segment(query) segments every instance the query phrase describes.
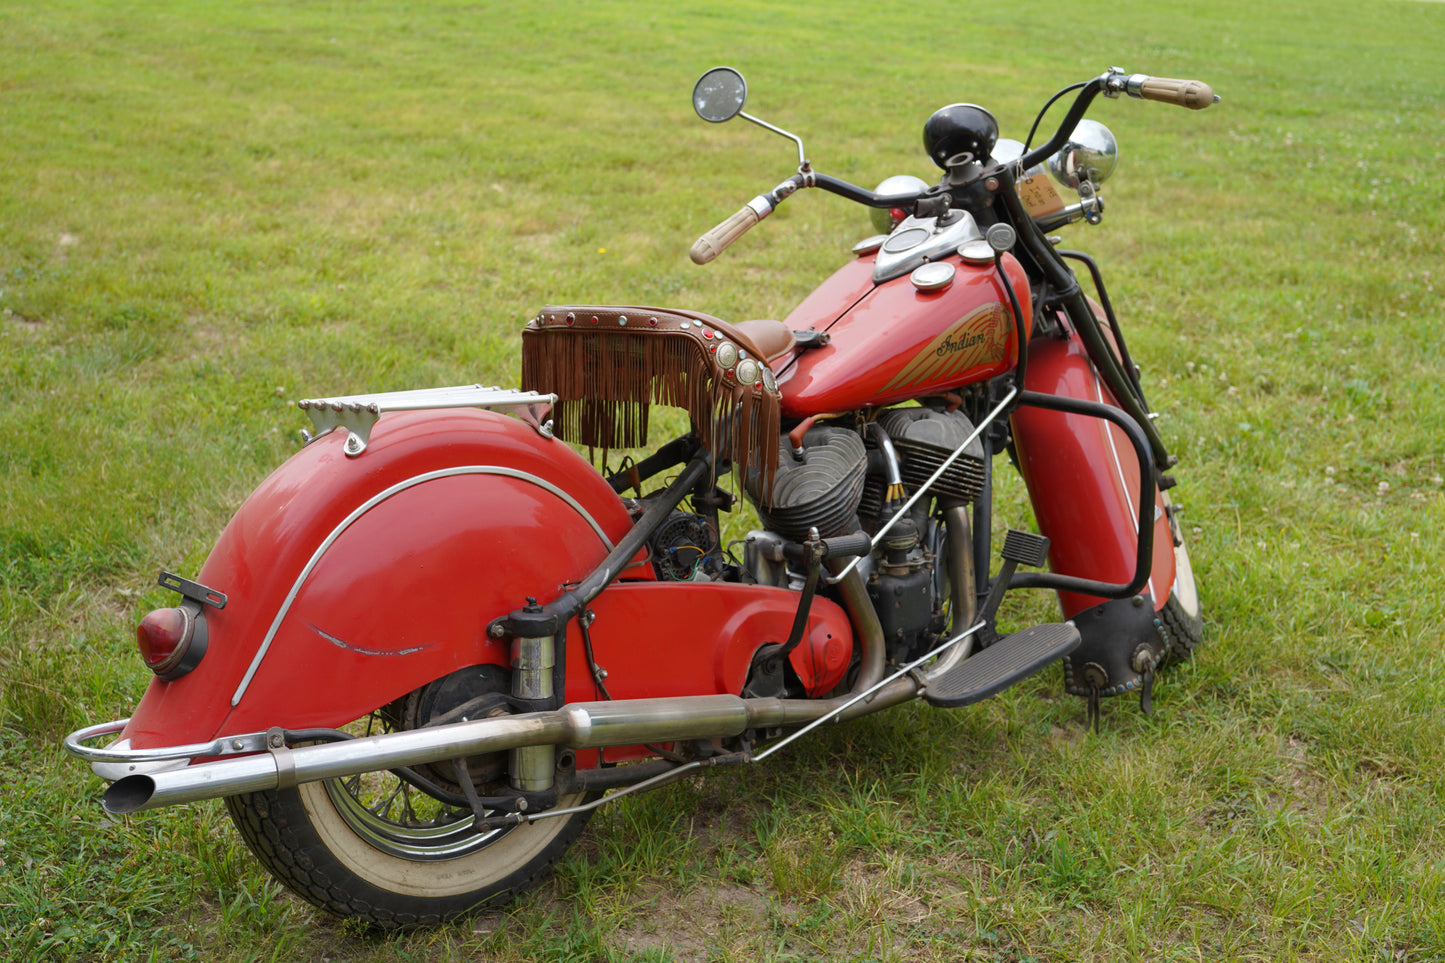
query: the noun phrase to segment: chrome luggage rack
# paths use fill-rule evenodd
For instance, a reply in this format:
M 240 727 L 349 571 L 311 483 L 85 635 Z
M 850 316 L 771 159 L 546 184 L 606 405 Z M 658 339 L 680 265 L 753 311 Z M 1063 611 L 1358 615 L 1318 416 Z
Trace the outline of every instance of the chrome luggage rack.
M 348 431 L 344 452 L 351 457 L 359 456 L 367 446 L 371 428 L 385 412 L 470 407 L 515 412 L 545 437 L 552 437 L 550 421 L 542 422 L 556 400 L 557 395 L 474 384 L 451 387 L 356 395 L 331 398 L 299 400 L 296 405 L 308 414 L 316 431 L 315 435 L 306 432 L 308 442 L 338 427 Z

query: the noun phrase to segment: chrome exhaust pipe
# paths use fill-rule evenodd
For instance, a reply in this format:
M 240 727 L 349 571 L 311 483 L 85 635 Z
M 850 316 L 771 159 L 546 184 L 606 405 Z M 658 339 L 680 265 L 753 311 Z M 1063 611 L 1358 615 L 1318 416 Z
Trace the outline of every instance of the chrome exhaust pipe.
M 921 671 L 923 686 L 911 675 L 879 685 L 885 674 L 886 656 L 882 630 L 863 581 L 855 567 L 840 583 L 844 603 L 863 646 L 862 666 L 858 679 L 848 694 L 825 701 L 789 701 L 789 722 L 810 722 L 838 711 L 837 722 L 846 721 L 906 702 L 918 697 L 930 680 L 943 676 L 971 653 L 973 643 L 971 636 L 941 654 L 933 664 Z M 958 506 L 944 510 L 952 603 L 954 628 L 973 625 L 977 614 L 969 508 Z M 857 695 L 871 688 L 876 690 L 864 700 L 854 701 Z
M 295 748 L 280 747 L 252 755 L 159 772 L 126 776 L 113 783 L 102 796 L 102 806 L 110 814 L 123 814 L 211 798 L 289 787 L 295 784 L 537 745 L 554 745 L 577 749 L 701 738 L 724 738 L 738 735 L 754 724 L 747 701 L 737 696 L 713 695 L 570 704 L 553 711 L 459 723 Z

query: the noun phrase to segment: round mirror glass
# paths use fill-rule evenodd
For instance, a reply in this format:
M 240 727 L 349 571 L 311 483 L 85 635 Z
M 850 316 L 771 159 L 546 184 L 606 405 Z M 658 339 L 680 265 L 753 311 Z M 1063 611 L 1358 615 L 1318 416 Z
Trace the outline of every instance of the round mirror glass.
M 704 73 L 695 86 L 693 93 L 693 105 L 698 115 L 707 122 L 717 123 L 729 120 L 742 111 L 746 98 L 747 88 L 743 77 L 738 71 L 730 67 L 716 67 Z

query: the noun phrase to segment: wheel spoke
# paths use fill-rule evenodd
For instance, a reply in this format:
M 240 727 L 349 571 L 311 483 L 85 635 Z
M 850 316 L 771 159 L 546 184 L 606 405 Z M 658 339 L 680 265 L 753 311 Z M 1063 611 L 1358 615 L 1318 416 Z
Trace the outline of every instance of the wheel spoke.
M 393 802 L 402 794 L 403 784 L 398 781 L 387 795 L 374 805 L 368 808 L 375 814 L 384 818 L 389 816 Z M 404 802 L 404 812 L 409 813 L 410 807 Z
M 377 849 L 414 860 L 446 860 L 466 855 L 492 844 L 509 830 L 477 832 L 471 828 L 475 818 L 470 808 L 459 808 L 432 797 L 389 771 L 378 771 L 327 781 L 326 787 L 340 815 L 357 835 Z M 374 715 L 348 728 L 369 735 L 390 731 L 393 727 L 384 719 Z

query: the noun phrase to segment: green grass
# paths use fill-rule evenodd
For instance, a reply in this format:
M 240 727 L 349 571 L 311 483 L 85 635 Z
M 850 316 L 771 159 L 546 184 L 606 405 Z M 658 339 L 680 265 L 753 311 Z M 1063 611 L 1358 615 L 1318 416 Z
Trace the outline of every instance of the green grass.
M 326 5 L 11 1 L 0 5 L 0 776 L 0 942 L 14 959 L 114 960 L 1424 960 L 1445 958 L 1445 620 L 1441 602 L 1445 458 L 1445 213 L 1440 180 L 1445 107 L 1445 5 L 1398 0 L 1163 8 L 1133 1 L 1085 12 L 1032 1 L 1005 7 L 735 4 Z M 510 908 L 441 930 L 381 938 L 314 913 L 263 875 L 214 803 L 112 821 L 96 805 L 98 782 L 55 747 L 70 728 L 127 714 L 147 682 L 129 639 L 138 616 L 162 602 L 153 571 L 194 572 L 238 500 L 297 445 L 295 397 L 472 382 L 515 383 L 519 326 L 549 300 L 676 304 L 733 319 L 783 315 L 869 232 L 864 212 L 827 195 L 798 196 L 706 270 L 687 263 L 685 249 L 701 231 L 789 172 L 792 147 L 751 127 L 697 122 L 686 97 L 697 74 L 729 62 L 749 76 L 751 111 L 803 135 L 819 169 L 869 186 L 891 173 L 929 174 L 918 131 L 934 107 L 963 99 L 988 105 L 1016 138 L 1052 90 L 1109 66 L 1212 81 L 1225 102 L 1200 114 L 1127 100 L 1095 108 L 1122 143 L 1103 227 L 1067 229 L 1068 242 L 1101 258 L 1166 437 L 1184 457 L 1178 489 L 1210 628 L 1200 659 L 1160 682 L 1153 721 L 1115 702 L 1096 736 L 1052 673 L 957 713 L 912 706 L 836 728 L 753 769 L 720 773 L 604 809 L 549 884 Z M 1014 524 L 1028 521 L 1016 484 L 1000 498 Z

